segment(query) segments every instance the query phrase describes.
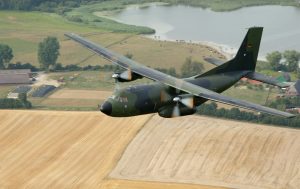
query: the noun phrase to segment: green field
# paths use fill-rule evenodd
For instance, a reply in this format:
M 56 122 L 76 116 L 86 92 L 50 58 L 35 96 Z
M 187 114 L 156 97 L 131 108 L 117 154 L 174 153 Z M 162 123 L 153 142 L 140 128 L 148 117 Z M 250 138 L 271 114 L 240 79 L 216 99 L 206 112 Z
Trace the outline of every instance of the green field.
M 186 44 L 170 42 L 156 41 L 134 34 L 126 33 L 116 33 L 94 26 L 94 27 L 83 24 L 73 23 L 58 15 L 54 14 L 34 12 L 0 11 L 0 43 L 5 43 L 12 47 L 14 52 L 14 58 L 12 62 L 28 62 L 38 66 L 37 53 L 38 43 L 48 36 L 54 36 L 58 37 L 61 46 L 60 55 L 58 62 L 64 65 L 72 64 L 85 65 L 103 65 L 108 63 L 98 56 L 92 56 L 92 53 L 74 42 L 64 37 L 63 33 L 72 32 L 80 34 L 104 46 L 107 46 L 111 49 L 123 54 L 129 53 L 133 54 L 133 59 L 145 64 L 154 68 L 158 67 L 165 68 L 175 67 L 178 71 L 186 58 L 190 56 L 194 59 L 203 62 L 203 56 L 220 56 L 222 55 L 210 52 L 209 49 L 201 45 Z
M 13 85 L 2 85 L 4 86 L 0 86 L 0 98 L 6 98 L 8 93 L 15 89 L 17 87 Z
M 29 62 L 37 66 L 39 65 L 37 59 L 37 47 L 39 42 L 44 38 L 48 36 L 54 36 L 58 37 L 61 47 L 60 56 L 58 62 L 64 65 L 75 64 L 82 66 L 91 65 L 98 65 L 111 64 L 100 57 L 85 49 L 76 43 L 64 37 L 63 34 L 67 32 L 74 32 L 86 37 L 121 54 L 129 53 L 133 54 L 133 59 L 153 68 L 167 68 L 174 67 L 180 74 L 180 69 L 186 58 L 191 56 L 193 60 L 203 62 L 204 56 L 222 57 L 222 55 L 212 50 L 208 47 L 198 44 L 181 43 L 161 41 L 155 41 L 133 33 L 127 33 L 114 32 L 100 26 L 93 26 L 82 23 L 76 23 L 68 21 L 65 18 L 55 14 L 36 12 L 0 11 L 0 43 L 5 43 L 12 47 L 14 52 L 14 56 L 13 63 L 19 61 L 24 63 Z M 56 79 L 64 76 L 66 84 L 62 87 L 73 89 L 94 89 L 113 90 L 114 81 L 110 78 L 112 73 L 106 72 L 89 71 L 87 72 L 79 72 L 51 73 L 50 77 Z M 263 91 L 246 90 L 237 92 L 237 88 L 226 93 L 227 95 L 254 102 L 263 103 L 263 99 L 267 94 Z M 67 108 L 62 101 L 60 106 L 50 106 L 50 104 L 60 103 L 58 101 L 54 102 L 46 99 L 30 99 L 37 108 L 46 109 L 63 109 L 90 110 L 96 107 L 78 106 L 73 108 L 71 99 Z M 9 91 L 16 87 L 14 86 L 0 86 L 0 97 L 5 97 Z M 145 79 L 137 82 L 127 83 L 121 86 L 133 85 L 139 83 L 147 83 L 151 81 Z M 205 71 L 214 66 L 204 63 Z M 76 73 L 77 77 L 70 79 Z M 96 103 L 90 100 L 89 104 Z

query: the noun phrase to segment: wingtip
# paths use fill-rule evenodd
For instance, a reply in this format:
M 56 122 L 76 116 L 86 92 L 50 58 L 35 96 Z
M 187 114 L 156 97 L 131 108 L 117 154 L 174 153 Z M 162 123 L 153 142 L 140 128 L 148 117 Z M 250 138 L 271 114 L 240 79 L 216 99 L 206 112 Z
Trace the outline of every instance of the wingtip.
M 290 114 L 286 117 L 288 118 L 292 119 L 290 118 L 295 118 L 297 116 L 293 114 Z

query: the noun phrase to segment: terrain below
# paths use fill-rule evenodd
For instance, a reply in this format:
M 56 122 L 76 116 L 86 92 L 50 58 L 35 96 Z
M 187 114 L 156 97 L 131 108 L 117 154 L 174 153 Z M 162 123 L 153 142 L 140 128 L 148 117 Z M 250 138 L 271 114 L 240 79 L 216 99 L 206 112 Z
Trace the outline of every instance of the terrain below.
M 300 184 L 300 131 L 291 129 L 257 125 L 198 116 L 191 116 L 172 119 L 164 119 L 154 115 L 141 116 L 129 118 L 112 118 L 97 112 L 32 111 L 25 111 L 1 110 L 0 118 L 0 188 L 110 188 L 125 189 L 144 188 L 148 189 L 167 188 L 181 189 L 186 188 L 201 189 L 224 188 L 297 188 Z

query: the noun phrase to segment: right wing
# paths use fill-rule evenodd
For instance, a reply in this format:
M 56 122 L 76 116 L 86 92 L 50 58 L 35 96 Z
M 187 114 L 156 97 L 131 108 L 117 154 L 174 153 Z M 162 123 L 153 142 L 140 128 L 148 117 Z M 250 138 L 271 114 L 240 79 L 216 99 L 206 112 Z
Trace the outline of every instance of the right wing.
M 244 77 L 246 77 L 253 80 L 259 81 L 272 85 L 277 86 L 281 88 L 285 88 L 290 86 L 291 85 L 281 82 L 277 81 L 275 78 L 269 77 L 265 75 L 261 74 L 257 72 L 252 72 L 248 74 Z
M 244 101 L 225 96 L 188 82 L 163 73 L 140 64 L 130 59 L 112 52 L 109 50 L 101 46 L 87 40 L 75 34 L 64 34 L 68 37 L 79 43 L 85 47 L 93 51 L 108 60 L 130 71 L 155 81 L 157 81 L 169 86 L 187 93 L 189 93 L 199 97 L 227 104 L 260 112 L 286 117 L 290 118 L 296 116 L 289 113 L 266 107 L 256 104 L 249 102 Z

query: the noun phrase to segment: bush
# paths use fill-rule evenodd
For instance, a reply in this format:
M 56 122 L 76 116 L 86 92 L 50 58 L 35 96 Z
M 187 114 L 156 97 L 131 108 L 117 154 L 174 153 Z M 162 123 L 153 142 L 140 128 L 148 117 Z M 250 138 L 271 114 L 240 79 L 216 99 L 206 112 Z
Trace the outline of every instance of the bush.
M 30 102 L 26 100 L 27 101 L 23 101 L 18 99 L 0 99 L 0 109 L 22 109 L 27 108 L 25 109 L 30 109 L 32 106 Z
M 67 18 L 69 21 L 81 23 L 83 22 L 82 18 L 79 16 L 76 15 L 72 16 L 68 16 Z
M 7 69 L 29 69 L 34 72 L 39 71 L 39 69 L 31 64 L 29 63 L 22 64 L 21 62 L 17 62 L 16 64 L 12 64 L 12 63 L 8 65 Z

